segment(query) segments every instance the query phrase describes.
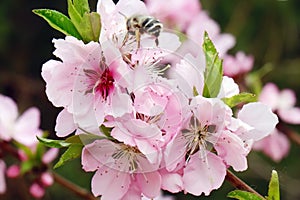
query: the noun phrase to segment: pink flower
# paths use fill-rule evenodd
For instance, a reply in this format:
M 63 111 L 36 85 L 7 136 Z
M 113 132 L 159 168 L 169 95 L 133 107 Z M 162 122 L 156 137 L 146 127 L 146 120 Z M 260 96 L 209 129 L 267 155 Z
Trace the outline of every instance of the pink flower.
M 284 89 L 280 91 L 276 85 L 272 83 L 267 83 L 263 88 L 259 97 L 260 101 L 270 106 L 274 112 L 276 112 L 281 120 L 287 123 L 294 124 L 300 124 L 300 108 L 295 107 L 296 101 L 296 95 L 292 90 L 288 89 Z M 253 146 L 254 149 L 263 151 L 266 155 L 270 156 L 274 161 L 278 162 L 284 157 L 288 154 L 290 146 L 289 140 L 285 134 L 276 129 L 274 129 L 272 133 L 267 137 L 260 141 L 256 142 Z
M 138 147 L 143 154 L 147 155 L 153 155 L 149 153 L 155 151 L 163 146 L 177 133 L 181 126 L 183 118 L 188 101 L 171 82 L 166 82 L 168 80 L 157 77 L 153 80 L 139 73 L 136 73 L 136 77 L 134 83 L 130 88 L 132 98 L 133 112 L 119 118 L 113 119 L 113 123 L 108 117 L 108 121 L 104 123 L 110 127 L 115 126 L 111 133 L 114 138 L 129 145 Z
M 136 37 L 130 34 L 127 42 L 124 40 L 126 36 L 127 32 L 127 27 L 126 23 L 127 19 L 135 15 L 149 16 L 149 13 L 145 5 L 142 1 L 138 0 L 121 0 L 115 5 L 112 0 L 102 0 L 98 2 L 97 7 L 97 11 L 101 16 L 101 25 L 100 43 L 104 44 L 108 41 L 113 42 L 120 51 L 123 57 L 128 57 L 132 54 L 137 51 L 137 44 Z M 158 45 L 155 44 L 155 39 L 147 33 L 141 34 L 141 45 L 140 43 L 142 49 L 147 49 L 157 50 L 158 53 L 162 51 L 170 53 L 175 51 L 181 44 L 177 35 L 168 32 L 162 31 L 158 37 Z
M 286 135 L 276 129 L 274 129 L 274 130 L 270 135 L 263 139 L 255 143 L 254 142 L 253 149 L 255 150 L 262 151 L 271 158 L 275 161 L 278 162 L 289 153 L 290 143 Z
M 5 175 L 6 165 L 4 161 L 0 159 L 0 194 L 1 194 L 5 193 L 6 189 Z
M 151 0 L 147 0 L 146 5 L 152 15 L 156 16 L 159 19 L 170 28 L 179 28 L 181 32 L 182 31 L 185 31 L 187 27 L 188 27 L 190 23 L 197 15 L 200 12 L 201 8 L 200 2 L 197 0 L 177 0 L 167 1 Z
M 230 122 L 232 113 L 230 109 L 219 99 L 209 99 L 199 96 L 192 98 L 191 105 L 191 115 L 187 117 L 187 124 L 182 130 L 167 146 L 164 155 L 167 170 L 171 172 L 183 163 L 186 162 L 182 177 L 183 183 L 183 189 L 187 192 L 196 195 L 201 195 L 202 193 L 209 194 L 211 190 L 219 188 L 223 182 L 226 174 L 226 166 L 222 158 L 208 151 L 219 142 L 219 138 L 229 122 Z M 186 156 L 189 158 L 185 161 Z
M 227 55 L 224 56 L 223 65 L 224 75 L 232 77 L 249 72 L 252 68 L 253 66 L 254 60 L 253 56 L 246 56 L 244 52 L 237 52 L 235 56 Z
M 157 170 L 159 166 L 159 163 L 150 163 L 144 155 L 135 147 L 106 140 L 98 140 L 85 146 L 82 153 L 82 164 L 85 171 L 96 171 L 92 180 L 92 191 L 95 196 L 101 195 L 101 199 L 105 200 L 108 199 L 125 199 L 127 192 L 134 194 L 138 193 L 140 198 L 142 194 L 149 198 L 154 198 L 160 194 L 161 177 Z
M 210 18 L 206 12 L 200 12 L 193 20 L 187 30 L 187 36 L 193 41 L 200 46 L 201 44 L 202 46 L 203 40 L 204 32 L 207 31 L 209 36 L 212 40 L 218 52 L 220 57 L 223 57 L 229 49 L 233 47 L 235 43 L 235 40 L 233 36 L 229 34 L 221 34 L 219 25 L 212 19 Z
M 114 103 L 120 101 L 124 102 L 123 106 L 129 101 L 129 96 L 125 94 L 120 93 L 120 89 L 118 89 L 118 79 L 120 75 L 118 70 L 122 70 L 127 68 L 119 52 L 113 46 L 108 43 L 101 47 L 99 43 L 91 42 L 86 44 L 72 37 L 66 37 L 65 41 L 61 39 L 54 41 L 56 49 L 54 54 L 59 57 L 62 61 L 51 60 L 44 64 L 42 70 L 42 75 L 46 83 L 46 92 L 50 101 L 56 106 L 66 108 L 59 115 L 57 121 L 56 130 L 58 136 L 66 136 L 75 130 L 78 126 L 87 130 L 101 125 L 104 119 L 106 113 L 122 114 L 127 111 L 126 107 L 117 107 Z M 117 109 L 119 112 L 113 112 L 113 109 Z
M 26 110 L 23 114 L 19 116 L 19 115 L 16 103 L 10 98 L 0 94 L 0 111 L 1 109 L 0 116 L 0 139 L 7 141 L 14 140 L 27 146 L 35 145 L 37 142 L 36 136 L 40 136 L 42 133 L 39 128 L 40 120 L 40 114 L 38 109 L 33 107 Z
M 280 118 L 282 120 L 287 123 L 294 124 L 300 124 L 300 109 L 299 107 L 295 107 L 296 101 L 296 97 L 295 92 L 289 89 L 284 89 L 280 91 L 276 85 L 272 83 L 267 83 L 263 88 L 259 97 L 259 100 L 263 103 L 267 104 L 268 105 L 272 108 L 272 110 L 276 112 Z

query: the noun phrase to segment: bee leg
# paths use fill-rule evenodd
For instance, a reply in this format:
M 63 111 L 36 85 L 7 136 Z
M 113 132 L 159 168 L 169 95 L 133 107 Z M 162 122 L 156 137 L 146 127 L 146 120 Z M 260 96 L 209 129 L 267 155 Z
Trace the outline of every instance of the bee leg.
M 129 32 L 127 32 L 123 40 L 121 48 L 123 47 L 128 40 L 129 36 Z
M 156 37 L 155 40 L 156 47 L 158 47 L 159 41 L 158 42 L 158 37 Z
M 135 34 L 137 43 L 137 49 L 141 48 L 140 47 L 140 39 L 141 37 L 140 32 L 137 28 L 137 30 L 135 30 Z

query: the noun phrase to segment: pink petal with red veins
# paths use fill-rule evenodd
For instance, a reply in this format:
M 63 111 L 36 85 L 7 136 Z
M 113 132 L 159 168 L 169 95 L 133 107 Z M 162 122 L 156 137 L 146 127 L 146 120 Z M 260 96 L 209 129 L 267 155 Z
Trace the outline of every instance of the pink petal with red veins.
M 162 170 L 160 173 L 162 178 L 162 186 L 161 186 L 163 190 L 166 190 L 173 193 L 177 193 L 183 190 L 183 186 L 182 176 L 181 175 L 177 173 L 167 172 L 166 170 Z
M 224 132 L 223 132 L 219 139 L 214 147 L 216 150 L 219 156 L 224 159 L 224 160 L 228 165 L 232 166 L 235 171 L 243 171 L 247 169 L 247 161 L 246 157 L 248 153 L 248 149 L 244 148 L 244 144 L 242 140 L 236 135 L 228 131 Z
M 111 166 L 115 165 L 115 160 L 111 157 L 112 155 L 116 150 L 116 146 L 111 141 L 105 140 L 96 140 L 96 141 L 92 143 L 85 146 L 82 151 L 82 158 L 81 156 L 82 162 L 82 166 L 85 171 L 94 171 L 102 165 Z
M 155 172 L 151 172 L 142 174 L 143 173 L 136 174 L 137 182 L 142 192 L 146 197 L 150 198 L 154 198 L 158 196 L 159 196 L 161 187 L 161 178 L 160 174 L 156 171 Z
M 131 180 L 130 179 L 130 174 L 121 172 L 104 166 L 100 168 L 99 168 L 92 178 L 92 191 L 95 196 L 97 196 L 101 195 L 101 199 L 104 200 L 121 199 L 124 195 L 128 191 Z
M 145 155 L 149 162 L 153 164 L 159 164 L 161 160 L 161 157 L 160 150 L 158 150 L 156 146 L 151 144 L 149 141 L 145 140 L 135 140 L 137 147 L 140 151 L 141 153 Z
M 204 157 L 201 160 L 199 153 L 197 153 L 191 156 L 186 168 L 184 168 L 183 181 L 184 190 L 189 193 L 198 196 L 204 193 L 206 196 L 209 195 L 212 190 L 217 189 L 221 186 L 224 181 L 226 173 L 226 167 L 221 158 L 211 152 L 207 152 L 206 157 L 207 155 L 207 163 Z
M 166 170 L 171 171 L 172 171 L 183 162 L 184 162 L 186 153 L 186 140 L 182 134 L 181 133 L 177 133 L 179 134 L 175 137 L 168 143 L 164 152 L 164 159 L 166 167 Z

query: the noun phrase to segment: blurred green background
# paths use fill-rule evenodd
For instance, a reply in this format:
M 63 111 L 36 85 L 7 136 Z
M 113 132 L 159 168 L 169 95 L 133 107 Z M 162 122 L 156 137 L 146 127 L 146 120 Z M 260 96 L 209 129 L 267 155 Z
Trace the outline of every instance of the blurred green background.
M 295 90 L 299 99 L 300 96 L 300 0 L 249 0 L 245 1 L 235 0 L 201 0 L 202 7 L 209 12 L 210 16 L 220 24 L 222 31 L 233 34 L 237 40 L 237 45 L 229 52 L 234 53 L 240 50 L 255 56 L 255 70 L 268 63 L 273 66 L 274 70 L 263 78 L 265 83 L 271 81 L 278 84 L 280 88 L 291 88 Z M 18 103 L 21 111 L 31 106 L 36 106 L 41 110 L 42 118 L 41 128 L 50 132 L 53 139 L 54 128 L 56 116 L 60 109 L 54 108 L 45 95 L 45 84 L 42 80 L 40 74 L 42 64 L 54 57 L 52 53 L 54 49 L 51 39 L 65 37 L 51 28 L 46 22 L 33 14 L 31 10 L 37 8 L 50 8 L 66 13 L 66 0 L 0 0 L 0 93 L 13 97 Z M 272 169 L 278 169 L 281 186 L 282 199 L 293 200 L 300 199 L 300 147 L 293 143 L 288 157 L 284 159 L 279 163 L 275 163 L 260 153 L 250 153 L 249 158 L 249 170 L 236 174 L 262 194 L 266 195 L 268 182 Z M 91 174 L 83 173 L 78 159 L 65 166 L 61 167 L 56 171 L 81 186 L 89 189 Z M 24 180 L 16 180 L 8 179 L 8 194 L 0 196 L 0 199 L 30 199 L 24 188 Z M 54 184 L 47 192 L 44 199 L 80 199 L 58 184 Z M 194 197 L 181 194 L 177 195 L 177 199 L 226 199 L 226 194 L 233 189 L 229 183 L 225 182 L 220 190 L 215 191 L 208 197 Z M 96 0 L 90 1 L 91 8 L 95 10 Z M 295 130 L 299 131 L 299 127 L 293 126 Z

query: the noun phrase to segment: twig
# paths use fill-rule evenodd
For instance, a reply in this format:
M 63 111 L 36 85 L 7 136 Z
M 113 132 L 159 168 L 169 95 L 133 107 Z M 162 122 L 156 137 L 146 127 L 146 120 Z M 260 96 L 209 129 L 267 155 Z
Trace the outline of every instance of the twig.
M 79 196 L 87 200 L 98 200 L 101 198 L 97 198 L 95 197 L 90 193 L 86 190 L 73 183 L 54 172 L 52 172 L 54 179 L 56 182 L 68 189 L 74 193 L 78 196 Z
M 226 180 L 229 182 L 236 188 L 242 190 L 250 192 L 255 194 L 261 198 L 261 199 L 265 200 L 265 198 L 260 194 L 248 185 L 243 181 L 240 179 L 230 171 L 228 170 L 227 169 Z

